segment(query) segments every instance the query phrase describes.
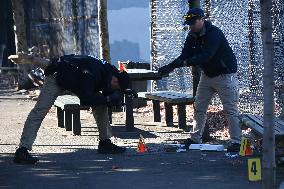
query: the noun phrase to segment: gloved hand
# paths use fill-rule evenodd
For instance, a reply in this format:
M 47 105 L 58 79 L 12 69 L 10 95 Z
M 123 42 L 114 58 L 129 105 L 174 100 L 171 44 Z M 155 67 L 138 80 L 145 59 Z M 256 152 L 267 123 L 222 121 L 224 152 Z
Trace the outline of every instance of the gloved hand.
M 179 58 L 175 59 L 172 63 L 169 63 L 173 66 L 171 67 L 178 68 L 186 66 L 185 63 L 185 61 Z
M 124 94 L 132 97 L 133 98 L 138 98 L 138 94 L 135 90 L 131 89 L 126 89 L 125 91 L 124 89 Z
M 120 91 L 116 91 L 111 94 L 112 95 L 107 96 L 107 105 L 110 106 L 118 106 L 122 104 L 123 99 L 123 95 Z
M 185 63 L 185 61 L 179 58 L 175 59 L 174 61 L 167 65 L 160 68 L 158 72 L 163 75 L 166 75 L 173 71 L 176 68 L 178 68 L 186 66 Z
M 163 66 L 158 70 L 158 74 L 159 73 L 162 75 L 166 75 L 173 71 L 175 68 L 171 65 L 173 64 L 169 64 L 164 66 Z

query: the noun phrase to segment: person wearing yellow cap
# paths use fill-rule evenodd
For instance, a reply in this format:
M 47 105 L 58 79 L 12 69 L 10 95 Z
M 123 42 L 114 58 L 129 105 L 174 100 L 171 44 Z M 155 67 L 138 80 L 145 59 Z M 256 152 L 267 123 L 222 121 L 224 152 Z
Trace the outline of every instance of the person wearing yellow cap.
M 196 143 L 202 143 L 202 133 L 203 135 L 206 119 L 206 113 L 213 95 L 217 93 L 220 98 L 229 123 L 230 143 L 227 149 L 228 152 L 238 152 L 240 147 L 241 131 L 239 123 L 239 115 L 238 102 L 239 98 L 237 72 L 237 61 L 233 51 L 222 31 L 217 27 L 211 24 L 211 22 L 205 20 L 204 10 L 198 8 L 191 8 L 184 17 L 184 24 L 189 25 L 190 31 L 187 37 L 180 56 L 171 63 L 160 68 L 159 71 L 162 74 L 168 74 L 176 68 L 195 66 L 199 66 L 202 71 L 200 81 L 198 86 L 194 104 L 194 123 L 192 131 L 186 143 L 188 145 Z

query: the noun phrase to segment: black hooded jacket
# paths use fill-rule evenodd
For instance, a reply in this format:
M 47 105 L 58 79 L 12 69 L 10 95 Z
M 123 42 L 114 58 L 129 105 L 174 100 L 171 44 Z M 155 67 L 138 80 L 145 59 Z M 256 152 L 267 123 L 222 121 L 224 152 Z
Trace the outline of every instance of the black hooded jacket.
M 192 66 L 200 66 L 204 73 L 209 77 L 214 77 L 223 74 L 237 73 L 237 61 L 235 56 L 229 44 L 222 31 L 217 27 L 213 25 L 209 22 L 205 20 L 205 26 L 201 32 L 198 36 L 197 34 L 190 32 L 187 37 L 181 54 L 173 63 L 173 67 Z M 175 62 L 183 62 L 183 64 L 175 64 Z M 181 61 L 175 61 L 179 59 Z
M 46 75 L 50 74 L 51 70 L 55 70 L 52 72 L 56 72 L 56 78 L 58 85 L 69 91 L 75 93 L 80 99 L 81 105 L 94 106 L 103 105 L 107 104 L 107 100 L 105 96 L 98 92 L 102 91 L 104 95 L 107 94 L 110 88 L 110 83 L 112 76 L 118 74 L 119 72 L 116 67 L 98 58 L 93 57 L 85 55 L 66 55 L 53 60 L 51 66 L 44 71 Z

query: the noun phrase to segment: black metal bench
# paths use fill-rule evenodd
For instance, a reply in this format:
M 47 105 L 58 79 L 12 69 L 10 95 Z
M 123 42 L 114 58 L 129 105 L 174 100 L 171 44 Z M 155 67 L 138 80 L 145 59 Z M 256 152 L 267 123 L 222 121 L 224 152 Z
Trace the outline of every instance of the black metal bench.
M 258 135 L 263 136 L 263 130 L 264 132 L 263 123 L 263 117 L 261 116 L 250 114 L 242 114 L 241 117 L 241 123 L 246 126 L 252 129 L 252 131 L 256 133 Z M 284 133 L 284 123 L 281 119 L 277 118 L 275 118 L 275 136 L 278 137 L 283 137 Z
M 138 97 L 143 98 L 150 100 L 152 100 L 153 104 L 154 120 L 154 122 L 159 122 L 161 121 L 160 108 L 160 102 L 164 102 L 165 104 L 165 117 L 167 126 L 173 126 L 173 105 L 177 105 L 178 109 L 178 125 L 180 129 L 186 129 L 186 105 L 194 104 L 193 103 L 195 98 L 191 96 L 191 95 L 178 92 L 168 91 L 158 91 L 156 92 L 142 92 L 138 93 Z
M 80 101 L 78 97 L 70 95 L 61 95 L 63 96 L 58 96 L 54 104 L 57 108 L 58 127 L 64 128 L 65 126 L 66 131 L 73 131 L 74 136 L 75 135 L 81 135 L 81 131 L 80 114 L 80 110 L 87 110 L 91 108 L 88 106 L 82 106 L 80 105 Z
M 57 108 L 58 127 L 67 129 L 65 130 L 68 131 L 73 131 L 74 136 L 75 135 L 81 135 L 81 129 L 80 114 L 80 110 L 88 110 L 92 107 L 88 106 L 81 106 L 80 104 L 80 100 L 77 96 L 69 95 L 61 95 L 63 96 L 58 96 L 54 104 Z M 109 108 L 109 116 L 110 124 L 112 121 L 112 112 Z

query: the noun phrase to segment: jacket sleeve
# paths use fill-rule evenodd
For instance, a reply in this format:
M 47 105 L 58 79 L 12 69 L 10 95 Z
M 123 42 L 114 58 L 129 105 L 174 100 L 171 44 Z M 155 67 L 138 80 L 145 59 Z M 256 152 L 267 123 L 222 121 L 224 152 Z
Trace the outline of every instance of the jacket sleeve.
M 209 32 L 205 37 L 203 46 L 201 52 L 188 59 L 185 60 L 185 66 L 190 66 L 199 65 L 207 62 L 215 55 L 219 48 L 222 40 L 223 34 L 220 32 L 222 31 L 214 30 L 216 31 Z
M 178 58 L 182 60 L 185 60 L 189 58 L 190 56 L 190 48 L 191 44 L 189 43 L 192 43 L 192 36 L 191 38 L 189 33 L 184 44 L 184 46 L 182 50 L 181 54 Z
M 80 86 L 80 94 L 79 96 L 81 105 L 94 106 L 106 105 L 107 103 L 107 98 L 104 96 L 99 92 L 96 93 L 95 78 L 88 74 L 83 74 L 81 79 Z
M 189 53 L 190 55 L 190 44 L 191 40 L 190 35 L 189 33 L 184 44 L 184 46 L 182 50 L 181 55 L 177 58 L 171 63 L 170 63 L 172 67 L 177 68 L 185 66 L 184 63 L 185 59 L 186 60 L 190 57 Z

